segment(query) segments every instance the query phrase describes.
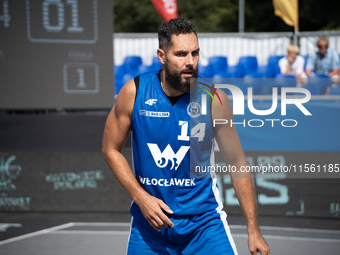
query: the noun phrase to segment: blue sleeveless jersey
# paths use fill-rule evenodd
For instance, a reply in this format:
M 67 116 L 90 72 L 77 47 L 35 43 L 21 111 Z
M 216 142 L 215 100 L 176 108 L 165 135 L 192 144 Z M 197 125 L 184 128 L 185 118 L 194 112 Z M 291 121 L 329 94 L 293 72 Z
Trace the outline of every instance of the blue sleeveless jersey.
M 140 75 L 138 89 L 132 115 L 132 138 L 134 173 L 143 188 L 150 194 L 160 199 L 171 208 L 174 214 L 169 216 L 180 216 L 195 215 L 214 210 L 220 211 L 222 207 L 215 178 L 198 178 L 190 173 L 190 167 L 199 166 L 209 166 L 214 164 L 211 160 L 212 149 L 214 144 L 210 113 L 208 114 L 202 125 L 202 118 L 189 118 L 190 108 L 195 106 L 190 101 L 190 93 L 185 94 L 172 106 L 162 89 L 159 81 L 158 72 L 151 72 Z M 144 218 L 138 206 L 133 201 L 130 212 L 136 220 L 144 221 Z M 206 111 L 210 111 L 210 103 Z M 200 98 L 200 91 L 196 97 Z

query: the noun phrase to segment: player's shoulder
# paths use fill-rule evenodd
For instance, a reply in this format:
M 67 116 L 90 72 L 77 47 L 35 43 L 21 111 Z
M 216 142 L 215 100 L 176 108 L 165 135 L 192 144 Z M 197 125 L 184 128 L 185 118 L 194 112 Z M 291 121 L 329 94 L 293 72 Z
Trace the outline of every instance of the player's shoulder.
M 127 109 L 132 112 L 135 101 L 137 97 L 137 94 L 141 85 L 143 86 L 148 85 L 148 81 L 150 77 L 157 77 L 158 72 L 148 72 L 139 75 L 130 80 L 125 83 L 118 94 L 116 101 L 116 105 L 117 107 Z
M 130 116 L 131 116 L 133 109 L 135 101 L 136 93 L 136 88 L 134 79 L 132 79 L 127 82 L 124 85 L 119 92 L 115 103 L 115 107 L 114 108 L 117 115 L 120 114 L 126 114 Z
M 229 98 L 225 92 L 221 89 L 220 88 L 216 88 L 216 92 L 218 92 L 215 94 L 215 98 L 216 97 L 218 96 L 216 94 L 217 94 L 221 97 L 221 100 L 223 98 L 225 100 L 229 100 Z
M 132 80 L 127 81 L 123 86 L 120 91 L 117 97 L 117 102 L 120 99 L 126 99 L 124 100 L 131 98 L 131 97 L 135 97 L 136 93 L 136 90 L 135 79 L 130 79 Z
M 219 100 L 221 102 L 216 104 L 212 103 L 211 102 L 212 119 L 231 119 L 233 118 L 233 114 L 232 105 L 230 100 L 228 96 L 224 91 L 220 89 L 216 89 L 216 92 L 215 99 L 218 103 Z M 217 96 L 218 94 L 218 98 Z
M 223 105 L 228 107 L 228 109 L 230 105 L 231 107 L 231 103 L 229 98 L 227 94 L 222 90 L 218 88 L 217 87 L 216 92 L 217 92 L 214 97 L 221 102 L 222 107 Z
M 143 90 L 144 91 L 146 89 L 152 90 L 153 88 L 153 84 L 157 84 L 157 83 L 159 80 L 159 75 L 160 71 L 151 71 L 149 72 L 143 73 L 136 77 L 134 79 L 136 91 L 137 95 L 139 90 Z
M 150 72 L 146 72 L 141 74 L 137 77 L 134 79 L 138 78 L 138 83 L 139 81 L 139 80 L 144 81 L 148 81 L 150 79 L 159 79 L 159 72 L 161 71 L 148 71 Z

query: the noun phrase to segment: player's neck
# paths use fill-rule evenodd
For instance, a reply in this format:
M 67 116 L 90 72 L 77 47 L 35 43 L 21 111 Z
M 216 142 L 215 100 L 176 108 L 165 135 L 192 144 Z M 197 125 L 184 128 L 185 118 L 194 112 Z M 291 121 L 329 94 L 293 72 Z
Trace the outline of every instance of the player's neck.
M 162 70 L 160 74 L 160 82 L 163 92 L 169 97 L 174 97 L 179 96 L 184 94 L 183 92 L 176 90 L 169 85 L 166 81 L 165 78 L 165 74 L 163 70 Z

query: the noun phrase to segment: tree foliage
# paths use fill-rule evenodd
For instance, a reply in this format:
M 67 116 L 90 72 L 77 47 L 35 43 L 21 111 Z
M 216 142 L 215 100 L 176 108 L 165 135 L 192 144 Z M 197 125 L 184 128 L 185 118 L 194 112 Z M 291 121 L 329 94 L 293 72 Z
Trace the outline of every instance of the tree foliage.
M 199 32 L 238 32 L 238 24 L 239 0 L 177 0 L 179 16 L 186 18 L 193 22 Z M 115 32 L 156 32 L 158 28 L 163 22 L 153 6 L 151 0 L 113 0 L 114 8 L 114 14 Z M 322 2 L 318 0 L 299 0 L 299 15 L 300 31 L 336 30 L 340 30 L 340 0 L 328 0 Z M 282 19 L 274 15 L 274 10 L 272 0 L 245 0 L 245 32 L 278 32 L 293 31 L 293 28 L 285 24 Z
M 115 32 L 157 32 L 158 28 L 162 23 L 162 19 L 161 18 L 156 11 L 151 1 L 152 0 L 113 0 L 114 6 L 114 22 Z

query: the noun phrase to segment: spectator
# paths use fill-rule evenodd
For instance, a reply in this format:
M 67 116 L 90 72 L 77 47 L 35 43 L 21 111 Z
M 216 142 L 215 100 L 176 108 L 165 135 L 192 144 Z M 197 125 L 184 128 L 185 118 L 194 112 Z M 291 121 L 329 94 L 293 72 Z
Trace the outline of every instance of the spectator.
M 299 84 L 301 79 L 306 77 L 306 75 L 304 72 L 304 67 L 305 61 L 303 57 L 299 55 L 299 47 L 296 45 L 290 44 L 287 49 L 287 56 L 284 57 L 280 59 L 278 64 L 280 69 L 281 74 L 288 75 L 288 74 L 293 75 L 295 75 L 299 80 Z
M 309 56 L 306 67 L 306 75 L 309 77 L 315 74 L 325 74 L 330 76 L 332 78 L 338 79 L 339 67 L 339 57 L 337 52 L 333 49 L 329 49 L 329 40 L 325 37 L 320 37 L 317 42 L 317 46 L 318 50 L 310 55 Z

